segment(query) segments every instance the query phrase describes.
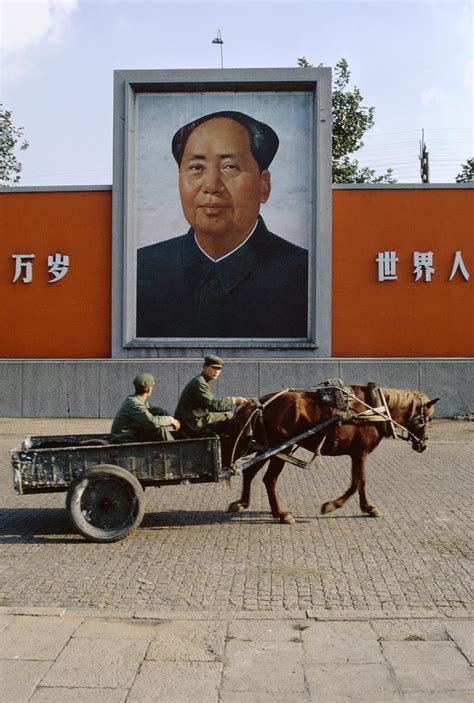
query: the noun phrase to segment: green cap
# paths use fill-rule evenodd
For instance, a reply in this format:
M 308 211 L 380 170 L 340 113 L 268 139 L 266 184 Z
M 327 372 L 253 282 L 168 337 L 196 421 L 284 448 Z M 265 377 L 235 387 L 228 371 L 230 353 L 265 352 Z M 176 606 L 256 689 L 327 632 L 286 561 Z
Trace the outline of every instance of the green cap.
M 145 373 L 140 374 L 136 376 L 133 382 L 134 385 L 137 390 L 147 390 L 155 385 L 155 377 L 150 373 Z
M 213 355 L 209 355 L 205 357 L 204 361 L 204 365 L 217 367 L 222 368 L 224 362 L 220 357 Z

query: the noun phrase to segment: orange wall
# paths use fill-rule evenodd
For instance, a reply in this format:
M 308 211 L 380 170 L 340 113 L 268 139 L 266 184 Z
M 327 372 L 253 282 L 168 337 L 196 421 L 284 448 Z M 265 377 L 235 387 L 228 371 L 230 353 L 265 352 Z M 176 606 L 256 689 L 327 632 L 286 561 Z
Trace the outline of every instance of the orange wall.
M 333 357 L 373 357 L 474 356 L 472 292 L 474 265 L 472 246 L 474 227 L 474 190 L 465 189 L 347 190 L 337 189 L 333 193 Z M 111 353 L 111 191 L 0 193 L 0 358 L 109 358 Z M 398 281 L 377 282 L 376 255 L 385 250 L 398 252 Z M 413 251 L 433 251 L 435 271 L 431 282 L 413 282 Z M 19 253 L 36 253 L 32 283 L 13 283 L 14 262 L 11 256 Z M 70 255 L 70 270 L 64 279 L 48 285 L 47 256 L 57 252 Z M 460 250 L 471 277 L 467 283 L 459 274 L 449 283 L 448 279 L 455 250 Z
M 465 189 L 393 190 L 335 190 L 333 200 L 333 356 L 474 356 L 473 282 L 474 278 L 474 260 L 472 243 L 474 235 L 474 190 Z M 377 252 L 396 251 L 399 260 L 397 265 L 398 281 L 377 282 Z M 413 281 L 413 251 L 434 252 L 434 273 L 431 282 Z M 471 279 L 467 282 L 458 274 L 448 283 L 454 255 L 460 249 Z
M 111 352 L 111 192 L 30 192 L 4 193 L 0 194 L 0 358 L 108 358 Z M 33 266 L 33 279 L 31 283 L 12 282 L 15 266 L 12 254 L 36 254 Z M 57 253 L 69 254 L 70 268 L 68 274 L 56 283 L 48 283 L 48 255 Z

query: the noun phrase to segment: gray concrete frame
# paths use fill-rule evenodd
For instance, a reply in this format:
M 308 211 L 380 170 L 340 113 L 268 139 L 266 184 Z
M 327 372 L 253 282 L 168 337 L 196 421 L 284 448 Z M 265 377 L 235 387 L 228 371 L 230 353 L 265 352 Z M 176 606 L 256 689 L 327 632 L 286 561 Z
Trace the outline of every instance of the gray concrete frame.
M 203 349 L 217 353 L 253 357 L 261 355 L 263 350 L 286 352 L 291 356 L 295 349 L 303 351 L 306 357 L 326 357 L 331 355 L 331 236 L 332 229 L 331 168 L 331 68 L 284 68 L 270 69 L 152 70 L 116 71 L 114 75 L 113 228 L 112 293 L 112 358 L 168 358 L 178 356 L 194 356 Z M 146 92 L 168 92 L 173 91 L 187 92 L 240 91 L 309 91 L 313 96 L 313 182 L 314 204 L 312 218 L 313 239 L 310 249 L 310 269 L 313 273 L 313 289 L 310 293 L 310 334 L 307 340 L 262 341 L 229 339 L 172 339 L 137 340 L 134 336 L 134 279 L 135 241 L 133 232 L 134 154 L 134 122 L 136 95 Z

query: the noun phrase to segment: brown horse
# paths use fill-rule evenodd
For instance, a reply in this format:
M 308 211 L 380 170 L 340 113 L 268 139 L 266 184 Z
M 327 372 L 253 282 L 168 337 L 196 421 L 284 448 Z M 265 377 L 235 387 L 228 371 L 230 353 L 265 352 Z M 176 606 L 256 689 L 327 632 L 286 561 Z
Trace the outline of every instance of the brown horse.
M 421 392 L 390 389 L 379 389 L 382 394 L 379 398 L 394 423 L 376 421 L 359 414 L 373 406 L 373 398 L 370 394 L 371 386 L 354 385 L 345 387 L 353 395 L 348 400 L 346 419 L 297 442 L 292 447 L 300 446 L 318 454 L 337 456 L 349 455 L 352 461 L 352 479 L 349 489 L 340 497 L 322 504 L 322 514 L 337 510 L 358 490 L 361 511 L 373 517 L 381 517 L 381 512 L 368 499 L 365 486 L 366 482 L 365 467 L 367 457 L 378 445 L 383 437 L 395 429 L 401 438 L 409 440 L 416 451 L 424 451 L 428 438 L 428 430 L 438 398 L 431 400 Z M 249 454 L 278 446 L 342 412 L 323 400 L 316 388 L 315 391 L 289 390 L 255 399 L 241 407 L 231 423 L 228 437 L 223 445 L 223 467 L 237 467 L 236 460 Z M 270 458 L 269 465 L 263 479 L 266 488 L 273 517 L 287 524 L 295 523 L 292 514 L 282 509 L 276 494 L 276 483 L 285 463 L 285 459 L 275 455 Z M 249 507 L 251 482 L 256 474 L 266 463 L 265 459 L 243 470 L 243 486 L 240 500 L 230 504 L 227 512 L 240 512 Z

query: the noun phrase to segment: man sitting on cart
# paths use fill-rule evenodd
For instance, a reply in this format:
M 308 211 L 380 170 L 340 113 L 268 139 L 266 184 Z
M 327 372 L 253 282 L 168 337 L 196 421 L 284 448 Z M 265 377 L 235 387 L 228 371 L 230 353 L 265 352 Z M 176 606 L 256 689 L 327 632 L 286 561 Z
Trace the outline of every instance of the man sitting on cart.
M 159 406 L 151 406 L 148 400 L 152 393 L 155 382 L 154 376 L 149 373 L 140 373 L 134 380 L 135 394 L 127 397 L 119 409 L 113 421 L 111 432 L 112 440 L 118 442 L 134 442 L 171 441 L 175 439 L 171 432 L 180 428 L 180 422 Z
M 234 413 L 235 406 L 239 406 L 247 402 L 246 398 L 238 396 L 219 399 L 214 398 L 210 388 L 211 382 L 220 376 L 224 362 L 219 356 L 210 355 L 205 357 L 201 373 L 192 379 L 185 387 L 179 399 L 175 414 L 179 421 L 185 434 L 192 437 L 215 433 L 220 434 L 224 433 Z

